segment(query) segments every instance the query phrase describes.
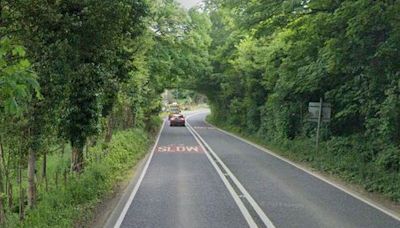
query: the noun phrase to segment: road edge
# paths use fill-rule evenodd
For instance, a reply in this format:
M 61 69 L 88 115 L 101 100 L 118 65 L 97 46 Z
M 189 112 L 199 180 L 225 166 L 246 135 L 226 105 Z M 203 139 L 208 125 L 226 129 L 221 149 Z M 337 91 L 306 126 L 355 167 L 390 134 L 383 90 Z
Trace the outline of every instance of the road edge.
M 250 214 L 248 210 L 245 206 L 240 197 L 235 191 L 233 187 L 229 182 L 223 172 L 218 166 L 211 156 L 210 155 L 205 147 L 201 141 L 196 135 L 194 131 L 189 123 L 186 123 L 186 127 L 187 129 L 192 135 L 199 145 L 203 150 L 208 160 L 211 164 L 217 173 L 227 190 L 230 194 L 243 216 L 250 228 L 256 228 L 258 227 L 255 222 L 253 218 Z
M 129 197 L 129 196 L 137 182 L 141 173 L 143 170 L 144 166 L 149 158 L 150 154 L 150 148 L 145 157 L 141 159 L 137 165 L 130 170 L 131 174 L 128 175 L 129 180 L 127 184 L 120 189 L 122 191 L 116 196 L 114 196 L 119 198 L 117 203 L 113 205 L 113 210 L 108 215 L 104 215 L 108 217 L 103 224 L 97 224 L 100 226 L 92 226 L 95 227 L 112 227 L 114 226 L 124 207 Z
M 155 149 L 158 144 L 161 134 L 165 126 L 166 120 L 164 119 L 161 126 L 156 139 L 153 146 L 142 161 L 134 168 L 135 172 L 134 176 L 128 185 L 125 189 L 117 204 L 114 208 L 111 214 L 105 223 L 104 227 L 113 227 L 117 228 L 121 225 L 130 206 L 141 184 L 149 166 L 151 161 L 154 154 Z
M 379 203 L 372 199 L 362 195 L 356 191 L 352 190 L 347 187 L 333 181 L 320 174 L 313 171 L 308 168 L 294 162 L 266 148 L 261 145 L 254 143 L 234 133 L 229 132 L 218 127 L 213 124 L 209 123 L 205 118 L 204 122 L 219 131 L 230 136 L 235 138 L 256 148 L 276 158 L 281 160 L 310 175 L 330 185 L 351 196 L 376 209 L 387 215 L 395 220 L 400 221 L 400 214 L 397 212 Z M 207 114 L 204 112 L 196 114 L 198 115 L 203 114 Z
M 230 177 L 232 181 L 240 191 L 242 196 L 246 198 L 252 208 L 267 228 L 276 228 L 272 222 L 258 204 L 249 193 L 236 177 L 219 157 L 214 151 L 200 135 L 188 122 L 187 127 L 188 129 L 205 152 L 209 160 L 217 171 L 224 183 L 226 179 L 226 176 Z M 235 201 L 236 191 L 231 192 L 231 187 L 233 189 L 231 185 L 227 182 L 229 184 L 225 184 Z M 226 174 L 224 175 L 218 167 L 217 163 L 221 165 L 223 169 Z M 212 157 L 208 154 L 211 153 L 216 160 L 214 161 Z M 238 204 L 244 216 L 243 208 Z M 247 208 L 243 205 L 244 208 L 248 214 Z M 243 204 L 243 203 L 239 198 L 239 201 Z M 254 220 L 252 218 L 253 222 L 254 224 Z M 247 219 L 245 215 L 246 221 Z M 250 214 L 249 215 L 251 218 Z

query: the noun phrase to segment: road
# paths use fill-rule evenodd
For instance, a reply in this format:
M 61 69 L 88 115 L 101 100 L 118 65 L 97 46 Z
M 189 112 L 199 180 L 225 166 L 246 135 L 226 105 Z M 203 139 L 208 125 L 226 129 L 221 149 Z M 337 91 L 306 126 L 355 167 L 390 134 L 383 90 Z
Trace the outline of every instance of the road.
M 189 115 L 187 127 L 171 127 L 165 122 L 155 146 L 129 198 L 124 204 L 124 208 L 119 215 L 115 227 L 274 227 L 295 228 L 330 227 L 358 227 L 362 228 L 375 227 L 400 227 L 400 220 L 391 212 L 335 185 L 289 162 L 207 124 L 204 120 L 207 114 L 205 111 Z

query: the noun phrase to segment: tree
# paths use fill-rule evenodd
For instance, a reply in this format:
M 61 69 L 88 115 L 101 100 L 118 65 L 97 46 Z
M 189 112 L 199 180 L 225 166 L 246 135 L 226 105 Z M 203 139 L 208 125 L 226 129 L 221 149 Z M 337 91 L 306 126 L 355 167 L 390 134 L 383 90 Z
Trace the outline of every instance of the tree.
M 11 39 L 7 37 L 2 37 L 0 40 L 0 118 L 2 119 L 6 116 L 21 116 L 26 110 L 29 101 L 35 96 L 38 98 L 40 97 L 39 89 L 39 85 L 36 80 L 36 76 L 31 69 L 31 64 L 25 57 L 25 51 L 23 47 L 17 44 Z M 8 183 L 3 183 L 3 174 L 8 173 L 4 158 L 3 135 L 0 131 L 0 224 L 4 224 L 5 220 L 4 201 L 5 197 L 4 188 Z
M 25 50 L 22 46 L 17 44 L 11 39 L 7 37 L 2 37 L 0 40 L 0 109 L 2 114 L 15 115 L 21 115 L 29 100 L 34 96 L 40 97 L 39 89 L 39 85 L 37 81 L 37 77 L 31 69 L 31 64 L 26 58 L 26 54 Z

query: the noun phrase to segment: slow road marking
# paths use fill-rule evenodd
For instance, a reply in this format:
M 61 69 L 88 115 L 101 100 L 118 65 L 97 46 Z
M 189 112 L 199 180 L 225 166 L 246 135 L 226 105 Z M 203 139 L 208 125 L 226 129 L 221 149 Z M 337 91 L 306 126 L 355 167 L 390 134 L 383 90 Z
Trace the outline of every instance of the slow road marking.
M 178 144 L 170 144 L 172 145 L 160 146 L 157 149 L 157 153 L 204 153 L 204 150 L 198 145 L 190 145 L 190 146 L 182 144 L 176 145 Z

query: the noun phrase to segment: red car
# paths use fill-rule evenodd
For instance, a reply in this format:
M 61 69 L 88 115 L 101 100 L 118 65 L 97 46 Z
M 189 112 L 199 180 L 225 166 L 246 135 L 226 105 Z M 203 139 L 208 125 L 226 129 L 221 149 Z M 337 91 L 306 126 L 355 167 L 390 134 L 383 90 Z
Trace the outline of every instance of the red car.
M 185 117 L 181 114 L 173 114 L 170 119 L 170 126 L 185 126 Z

